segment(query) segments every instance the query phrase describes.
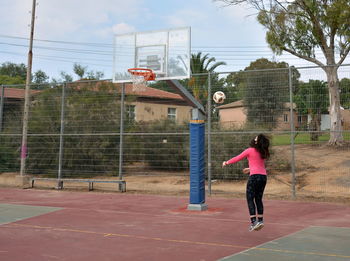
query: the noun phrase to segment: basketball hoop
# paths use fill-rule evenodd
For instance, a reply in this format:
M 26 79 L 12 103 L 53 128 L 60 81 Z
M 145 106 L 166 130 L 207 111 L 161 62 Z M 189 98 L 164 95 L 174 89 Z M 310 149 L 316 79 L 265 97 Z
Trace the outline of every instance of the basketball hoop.
M 132 90 L 135 91 L 145 91 L 145 90 L 147 86 L 147 81 L 152 81 L 156 79 L 156 75 L 155 74 L 151 69 L 145 68 L 131 68 L 127 70 L 130 73 L 132 82 L 133 82 L 133 86 Z

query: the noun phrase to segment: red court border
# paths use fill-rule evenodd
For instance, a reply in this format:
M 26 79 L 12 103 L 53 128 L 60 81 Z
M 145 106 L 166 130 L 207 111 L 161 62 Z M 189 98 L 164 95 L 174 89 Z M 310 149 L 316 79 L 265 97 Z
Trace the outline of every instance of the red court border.
M 189 198 L 183 197 L 111 193 L 58 191 L 48 190 L 28 190 L 0 188 L 0 203 L 24 205 L 59 207 L 64 209 L 0 226 L 0 260 L 18 261 L 77 260 L 91 261 L 95 260 L 104 261 L 111 260 L 156 261 L 160 260 L 203 261 L 216 260 L 237 253 L 298 231 L 309 226 L 349 226 L 350 207 L 338 204 L 264 200 L 266 212 L 265 219 L 266 227 L 260 232 L 248 232 L 249 221 L 245 199 L 208 198 L 207 202 L 209 206 L 208 211 L 200 212 L 186 210 Z

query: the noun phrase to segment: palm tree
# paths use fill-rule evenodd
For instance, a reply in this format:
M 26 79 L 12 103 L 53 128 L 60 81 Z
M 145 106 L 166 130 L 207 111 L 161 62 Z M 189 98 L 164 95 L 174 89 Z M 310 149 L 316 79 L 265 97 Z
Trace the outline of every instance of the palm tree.
M 209 53 L 203 56 L 201 51 L 196 54 L 191 54 L 191 59 L 190 64 L 192 76 L 189 82 L 189 86 L 192 90 L 194 96 L 197 100 L 206 99 L 208 94 L 207 89 L 205 84 L 207 80 L 208 74 L 213 72 L 218 67 L 222 65 L 226 65 L 226 62 L 216 62 L 216 59 L 213 57 L 209 57 Z

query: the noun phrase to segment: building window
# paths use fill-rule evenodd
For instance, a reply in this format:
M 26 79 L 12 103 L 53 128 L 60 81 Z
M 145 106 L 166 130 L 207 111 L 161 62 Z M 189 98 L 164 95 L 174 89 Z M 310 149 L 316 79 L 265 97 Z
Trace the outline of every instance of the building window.
M 126 108 L 126 117 L 128 122 L 132 122 L 135 121 L 136 118 L 135 115 L 136 117 L 135 112 L 135 105 L 127 105 Z
M 302 123 L 302 118 L 304 118 L 300 115 L 298 115 L 298 123 Z
M 288 122 L 288 114 L 284 114 L 284 122 Z
M 176 108 L 168 108 L 168 119 L 175 120 L 176 120 Z

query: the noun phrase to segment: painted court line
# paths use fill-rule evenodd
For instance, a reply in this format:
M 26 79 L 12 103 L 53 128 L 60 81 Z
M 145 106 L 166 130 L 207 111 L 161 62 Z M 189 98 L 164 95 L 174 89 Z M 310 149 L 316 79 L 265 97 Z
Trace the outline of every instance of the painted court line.
M 329 253 L 325 253 L 309 251 L 287 250 L 289 249 L 276 249 L 265 247 L 260 247 L 266 245 L 285 239 L 291 238 L 296 235 L 306 232 L 311 229 L 314 228 L 325 228 L 327 227 L 315 226 L 311 226 L 298 231 L 294 232 L 276 239 L 269 241 L 259 245 L 259 246 L 248 249 L 223 258 L 218 260 L 218 261 L 233 260 L 237 260 L 232 258 L 238 257 L 243 254 L 248 253 L 255 250 L 267 252 L 272 252 L 289 254 L 304 255 L 312 256 L 327 257 L 332 257 L 350 259 L 350 255 L 346 255 Z M 338 227 L 336 228 L 340 228 L 342 227 Z M 292 260 L 296 260 L 298 259 L 294 259 Z
M 213 242 L 205 242 L 184 240 L 170 239 L 156 237 L 152 237 L 135 235 L 125 234 L 109 233 L 99 232 L 84 230 L 71 229 L 65 228 L 58 228 L 54 227 L 33 225 L 21 224 L 17 224 L 13 223 L 6 226 L 22 227 L 42 229 L 48 229 L 54 231 L 61 231 L 79 233 L 92 234 L 99 235 L 105 237 L 125 237 L 139 239 L 152 240 L 169 242 L 178 243 L 191 244 L 212 246 L 225 247 L 245 249 L 246 250 L 231 256 L 232 257 L 238 255 L 250 250 L 254 250 L 274 252 L 283 253 L 303 255 L 307 255 L 327 257 L 350 258 L 350 256 L 346 255 L 342 255 L 329 253 L 325 253 L 306 251 L 287 250 L 281 249 L 276 249 L 261 247 L 251 247 L 238 245 L 217 243 Z M 301 230 L 279 238 L 265 243 L 260 245 L 261 246 L 290 236 L 301 232 Z M 229 257 L 224 258 L 220 260 L 228 259 Z
M 46 229 L 54 231 L 59 231 L 72 232 L 79 233 L 92 234 L 99 235 L 105 237 L 124 237 L 140 239 L 151 240 L 162 241 L 178 243 L 195 244 L 202 245 L 215 246 L 226 247 L 235 248 L 248 249 L 252 247 L 248 246 L 244 246 L 229 244 L 225 244 L 212 242 L 208 242 L 192 241 L 186 240 L 168 239 L 164 238 L 152 237 L 136 235 L 125 234 L 109 233 L 91 231 L 85 230 L 81 230 L 62 228 L 58 228 L 46 226 L 31 225 L 23 224 L 19 224 L 11 223 L 13 224 L 8 224 L 7 227 L 23 227 L 41 229 Z
M 273 242 L 280 239 L 287 237 L 296 233 L 300 231 L 296 231 L 296 232 L 291 233 L 287 235 L 274 239 L 270 241 L 268 241 L 255 247 L 252 247 L 248 249 L 246 249 L 240 252 L 238 252 L 229 256 L 224 257 L 218 260 L 219 261 L 223 261 L 227 260 L 236 256 L 238 256 L 247 252 L 250 250 L 256 249 L 259 250 L 264 250 L 264 248 L 258 246 L 262 246 L 267 243 Z
M 288 250 L 271 249 L 269 248 L 254 248 L 252 249 L 258 250 L 267 251 L 283 253 L 299 254 L 304 255 L 320 256 L 329 257 L 350 258 L 350 256 L 327 253 L 311 252 L 300 251 Z
M 178 218 L 180 217 L 184 219 L 196 219 L 196 220 L 200 219 L 207 220 L 209 219 L 215 221 L 232 222 L 236 222 L 248 224 L 250 223 L 250 221 L 246 219 L 240 219 L 218 218 L 210 214 L 206 215 L 201 215 L 200 212 L 196 213 L 197 212 L 182 213 L 170 211 L 165 211 L 164 213 L 166 214 L 158 214 L 139 212 L 135 211 L 113 210 L 105 210 L 97 209 L 99 210 L 95 210 L 95 211 L 103 213 L 115 213 L 124 214 L 139 215 L 155 217 L 169 217 Z M 266 225 L 275 225 L 292 227 L 301 228 L 305 228 L 305 225 L 293 224 L 289 224 L 274 222 L 265 222 Z M 76 208 L 64 207 L 64 209 L 66 209 L 88 211 L 90 212 L 91 210 L 87 208 Z

